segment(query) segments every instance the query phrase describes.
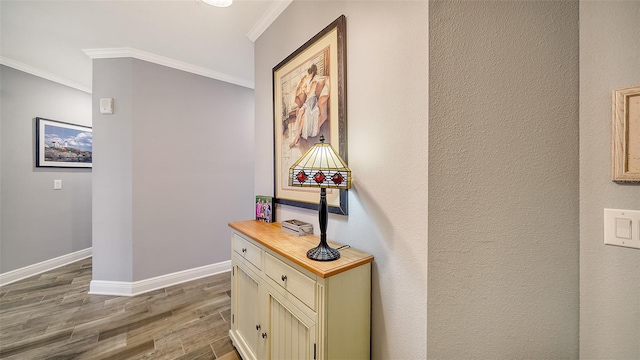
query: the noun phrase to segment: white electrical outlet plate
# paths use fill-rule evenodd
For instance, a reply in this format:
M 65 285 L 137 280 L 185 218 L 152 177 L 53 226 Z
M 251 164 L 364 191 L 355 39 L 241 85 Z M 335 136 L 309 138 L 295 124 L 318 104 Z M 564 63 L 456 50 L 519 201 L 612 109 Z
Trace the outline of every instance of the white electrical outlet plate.
M 604 208 L 604 244 L 640 249 L 640 211 L 632 210 L 608 209 Z

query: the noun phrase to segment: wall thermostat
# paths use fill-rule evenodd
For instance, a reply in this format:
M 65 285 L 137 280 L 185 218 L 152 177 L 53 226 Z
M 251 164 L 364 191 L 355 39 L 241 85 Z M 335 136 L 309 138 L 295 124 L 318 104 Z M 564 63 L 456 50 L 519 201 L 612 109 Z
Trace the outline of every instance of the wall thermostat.
M 101 98 L 100 101 L 100 113 L 103 114 L 113 114 L 114 112 L 114 102 L 113 98 Z

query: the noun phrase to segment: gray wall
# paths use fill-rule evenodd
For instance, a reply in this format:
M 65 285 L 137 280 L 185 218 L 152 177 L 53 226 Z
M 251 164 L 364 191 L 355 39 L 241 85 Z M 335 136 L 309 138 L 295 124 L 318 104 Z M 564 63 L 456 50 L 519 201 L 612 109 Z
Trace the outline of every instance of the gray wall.
M 91 95 L 5 66 L 0 66 L 1 86 L 0 90 L 1 124 L 1 196 L 0 209 L 1 213 L 0 272 L 4 273 L 91 247 L 91 169 L 63 169 L 35 168 L 35 116 L 82 125 L 91 126 Z M 53 190 L 53 179 L 62 179 L 63 190 Z
M 603 245 L 603 208 L 611 208 L 640 210 L 640 185 L 623 185 L 610 182 L 611 116 L 612 90 L 640 85 L 640 1 L 580 1 L 580 229 L 580 357 L 584 359 L 640 359 L 640 250 Z
M 252 217 L 254 166 L 253 90 L 131 58 L 94 60 L 93 118 L 95 131 L 94 196 L 94 280 L 115 281 L 137 281 L 197 267 L 230 260 L 230 232 L 227 222 Z M 99 98 L 114 97 L 115 115 L 99 114 Z
M 94 126 L 93 211 L 93 280 L 101 280 L 133 282 L 132 195 L 133 119 L 134 104 L 132 75 L 133 71 L 133 58 L 110 60 L 93 60 L 93 122 Z M 99 98 L 114 98 L 114 114 L 110 115 L 99 114 Z
M 294 1 L 255 43 L 256 124 L 256 194 L 273 194 L 273 143 L 272 68 L 343 13 L 347 19 L 348 163 L 354 178 L 353 188 L 349 192 L 349 217 L 330 214 L 327 233 L 328 238 L 370 253 L 375 257 L 372 274 L 372 359 L 424 359 L 426 355 L 427 188 L 428 74 L 428 1 L 371 1 Z M 294 218 L 310 222 L 318 229 L 318 212 L 282 205 L 276 212 L 277 221 Z
M 484 358 L 491 359 L 565 359 L 578 357 L 579 285 L 578 160 L 578 3 L 545 1 L 507 2 L 436 1 L 430 3 L 430 45 L 429 208 L 428 357 L 442 359 Z

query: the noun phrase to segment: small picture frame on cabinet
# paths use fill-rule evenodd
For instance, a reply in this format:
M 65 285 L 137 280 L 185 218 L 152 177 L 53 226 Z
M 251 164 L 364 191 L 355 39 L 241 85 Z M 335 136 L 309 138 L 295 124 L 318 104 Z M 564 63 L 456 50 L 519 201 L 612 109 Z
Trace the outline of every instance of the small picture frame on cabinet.
M 255 205 L 255 210 L 256 220 L 267 222 L 271 223 L 275 221 L 274 216 L 275 212 L 273 208 L 273 197 L 269 196 L 264 196 L 258 195 L 260 196 L 256 196 Z

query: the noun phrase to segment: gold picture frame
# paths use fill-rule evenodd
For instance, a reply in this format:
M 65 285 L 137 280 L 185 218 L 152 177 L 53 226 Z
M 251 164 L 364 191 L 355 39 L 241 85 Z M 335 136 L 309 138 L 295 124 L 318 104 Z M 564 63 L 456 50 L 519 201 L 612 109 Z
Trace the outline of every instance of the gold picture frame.
M 617 182 L 640 182 L 640 85 L 613 91 L 613 96 L 612 145 L 612 163 L 611 180 Z
M 302 187 L 293 187 L 288 184 L 289 168 L 312 146 L 320 141 L 321 136 L 337 150 L 342 158 L 347 162 L 346 81 L 346 19 L 343 14 L 273 68 L 274 149 L 274 201 L 280 204 L 318 210 L 318 189 Z M 327 189 L 328 212 L 348 215 L 348 196 L 346 190 Z

